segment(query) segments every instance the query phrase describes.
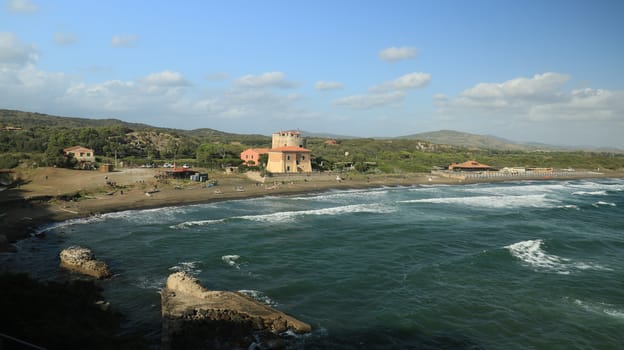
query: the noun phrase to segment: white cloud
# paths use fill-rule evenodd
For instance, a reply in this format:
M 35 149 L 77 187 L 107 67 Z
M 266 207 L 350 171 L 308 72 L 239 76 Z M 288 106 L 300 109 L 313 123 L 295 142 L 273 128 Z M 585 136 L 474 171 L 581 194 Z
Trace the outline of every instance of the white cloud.
M 354 95 L 341 98 L 334 101 L 333 104 L 337 106 L 352 109 L 369 109 L 398 104 L 403 101 L 405 97 L 405 93 L 401 91 L 392 91 L 383 93 L 362 95 Z
M 21 43 L 13 33 L 4 32 L 0 32 L 0 68 L 3 65 L 12 67 L 21 66 L 28 64 L 37 63 L 39 55 L 38 51 L 34 45 L 29 45 Z
M 341 107 L 353 109 L 369 109 L 398 104 L 403 101 L 406 95 L 406 91 L 409 90 L 426 86 L 431 81 L 431 75 L 427 73 L 415 72 L 404 75 L 393 80 L 376 85 L 369 88 L 369 94 L 348 96 L 333 101 L 334 105 Z
M 374 93 L 379 92 L 383 92 L 397 90 L 406 90 L 418 88 L 426 86 L 431 80 L 431 75 L 427 73 L 418 72 L 414 72 L 402 76 L 394 80 L 382 83 L 382 84 L 371 87 L 369 90 Z
M 116 35 L 111 39 L 111 44 L 115 47 L 125 48 L 136 47 L 138 44 L 138 37 L 135 35 Z
M 463 91 L 456 97 L 450 97 L 440 94 L 434 96 L 434 101 L 438 114 L 447 117 L 461 119 L 470 116 L 506 121 L 543 122 L 572 121 L 580 122 L 613 121 L 624 122 L 624 91 L 614 91 L 599 89 L 582 89 L 570 91 L 565 91 L 564 86 L 570 79 L 568 75 L 550 72 L 535 75 L 531 78 L 518 78 L 499 83 L 480 83 Z
M 330 90 L 341 89 L 343 88 L 343 84 L 339 82 L 333 81 L 319 81 L 315 83 L 315 89 L 318 90 Z
M 38 6 L 31 1 L 29 0 L 7 0 L 6 4 L 6 8 L 11 12 L 15 12 L 28 13 L 37 12 L 38 10 Z
M 392 62 L 401 60 L 405 60 L 413 58 L 416 56 L 417 52 L 416 48 L 412 47 L 391 47 L 383 50 L 379 52 L 379 58 L 385 61 Z
M 64 46 L 73 44 L 77 42 L 77 37 L 72 33 L 64 33 L 58 32 L 54 34 L 54 42 L 59 45 Z
M 186 86 L 190 85 L 180 73 L 167 70 L 164 71 L 150 74 L 142 79 L 142 82 L 148 85 L 163 86 L 168 86 L 172 87 L 179 86 Z
M 549 99 L 555 97 L 560 94 L 562 86 L 571 78 L 567 75 L 549 72 L 547 73 L 534 75 L 531 79 L 522 77 L 506 81 L 502 83 L 482 83 L 478 84 L 473 87 L 463 91 L 460 95 L 467 98 L 474 99 L 481 99 L 485 100 L 489 99 L 506 98 L 539 99 Z
M 267 87 L 284 88 L 295 88 L 298 84 L 294 82 L 286 80 L 284 72 L 268 72 L 258 75 L 246 75 L 237 79 L 235 82 L 235 86 L 243 88 L 263 88 Z

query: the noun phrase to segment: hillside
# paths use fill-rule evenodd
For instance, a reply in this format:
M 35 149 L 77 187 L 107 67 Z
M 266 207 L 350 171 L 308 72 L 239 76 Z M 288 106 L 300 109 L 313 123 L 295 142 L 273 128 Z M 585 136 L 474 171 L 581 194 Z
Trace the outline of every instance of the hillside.
M 68 128 L 81 127 L 100 127 L 121 126 L 137 130 L 151 128 L 148 124 L 130 123 L 115 119 L 94 119 L 56 116 L 38 113 L 4 109 L 0 109 L 0 126 L 8 126 L 24 128 L 24 129 L 38 127 L 64 127 Z
M 480 135 L 450 130 L 442 130 L 438 131 L 421 133 L 403 136 L 397 138 L 404 139 L 416 139 L 430 142 L 438 144 L 446 144 L 461 147 L 480 149 L 492 149 L 514 151 L 522 151 L 535 150 L 541 148 L 545 148 L 554 149 L 554 146 L 540 145 L 531 145 L 518 143 L 498 137 L 487 135 Z

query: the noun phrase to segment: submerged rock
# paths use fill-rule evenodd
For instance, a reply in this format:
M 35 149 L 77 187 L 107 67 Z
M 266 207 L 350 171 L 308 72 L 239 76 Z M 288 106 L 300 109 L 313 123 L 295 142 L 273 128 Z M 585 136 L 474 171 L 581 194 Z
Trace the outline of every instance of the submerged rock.
M 311 326 L 240 293 L 224 291 L 210 291 L 201 286 L 197 279 L 184 272 L 178 272 L 169 276 L 166 285 L 161 294 L 162 302 L 162 349 L 176 349 L 199 348 L 224 349 L 256 347 L 262 349 L 282 348 L 284 344 L 278 334 L 290 330 L 296 333 L 305 333 L 311 331 Z
M 72 246 L 61 251 L 60 256 L 61 261 L 60 266 L 69 270 L 95 277 L 99 279 L 110 277 L 112 275 L 108 266 L 104 261 L 96 260 L 95 256 L 91 250 L 84 247 Z

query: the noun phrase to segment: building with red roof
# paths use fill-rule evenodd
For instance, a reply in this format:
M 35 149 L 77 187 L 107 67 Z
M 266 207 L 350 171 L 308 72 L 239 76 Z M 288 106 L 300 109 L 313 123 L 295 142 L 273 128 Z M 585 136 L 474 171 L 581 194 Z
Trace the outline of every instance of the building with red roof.
M 470 160 L 462 163 L 455 163 L 451 164 L 448 168 L 448 170 L 453 171 L 492 171 L 497 170 L 492 167 L 488 165 L 480 163 L 474 160 Z
M 259 165 L 259 160 L 261 155 L 266 154 L 269 152 L 269 148 L 251 148 L 244 150 L 240 155 L 240 159 L 243 160 L 244 164 L 248 166 Z
M 308 173 L 312 171 L 310 157 L 311 159 L 311 150 L 302 147 L 294 146 L 282 146 L 284 147 L 273 148 L 269 150 L 268 155 L 269 153 L 268 163 L 266 169 L 268 172 L 275 173 Z

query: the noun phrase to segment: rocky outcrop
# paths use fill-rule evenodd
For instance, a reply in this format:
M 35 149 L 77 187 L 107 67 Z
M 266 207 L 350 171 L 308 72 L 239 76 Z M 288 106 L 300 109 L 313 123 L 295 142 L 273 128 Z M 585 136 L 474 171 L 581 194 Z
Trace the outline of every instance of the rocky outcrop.
M 208 290 L 201 286 L 198 280 L 184 272 L 178 272 L 169 276 L 166 285 L 161 294 L 162 302 L 162 349 L 208 348 L 213 349 L 251 348 L 268 349 L 282 348 L 285 344 L 277 334 L 290 330 L 299 333 L 311 332 L 311 326 L 240 293 L 224 291 L 214 291 Z
M 61 251 L 60 256 L 61 261 L 60 266 L 69 270 L 95 277 L 99 279 L 106 278 L 111 276 L 111 272 L 107 264 L 103 261 L 95 259 L 95 256 L 91 250 L 87 248 L 76 246 L 72 246 Z

